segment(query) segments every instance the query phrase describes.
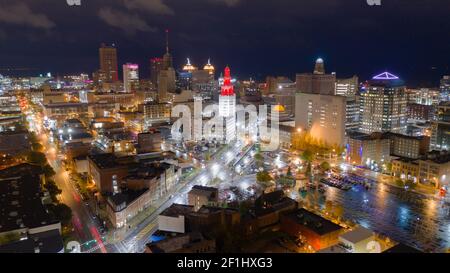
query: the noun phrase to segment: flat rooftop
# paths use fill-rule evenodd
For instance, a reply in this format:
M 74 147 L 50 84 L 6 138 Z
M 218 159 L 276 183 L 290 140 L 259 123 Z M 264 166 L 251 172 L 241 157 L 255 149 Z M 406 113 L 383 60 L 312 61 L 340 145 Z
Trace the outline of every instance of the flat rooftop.
M 172 217 L 176 217 L 182 215 L 186 215 L 194 211 L 194 206 L 179 204 L 173 203 L 175 204 L 173 204 L 162 212 L 161 213 L 160 215 Z
M 353 230 L 341 235 L 340 238 L 341 238 L 347 241 L 355 244 L 361 241 L 365 240 L 374 236 L 374 233 L 370 230 L 363 227 L 358 227 Z
M 33 228 L 45 225 L 53 224 L 58 222 L 48 214 L 42 202 L 41 197 L 40 174 L 26 164 L 22 164 L 23 166 L 14 167 L 3 170 L 0 172 L 3 178 L 0 178 L 0 233 L 2 232 L 24 228 Z
M 311 230 L 317 234 L 322 235 L 337 231 L 342 229 L 342 227 L 320 216 L 302 208 L 295 211 L 285 215 L 285 216 L 294 221 L 298 224 L 303 226 Z

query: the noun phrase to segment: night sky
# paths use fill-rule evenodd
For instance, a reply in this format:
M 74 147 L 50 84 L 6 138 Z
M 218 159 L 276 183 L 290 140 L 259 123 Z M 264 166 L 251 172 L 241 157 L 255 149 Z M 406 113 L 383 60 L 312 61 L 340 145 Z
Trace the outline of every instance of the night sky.
M 148 59 L 164 54 L 165 29 L 171 29 L 170 42 L 175 63 L 179 68 L 189 56 L 193 64 L 202 67 L 210 56 L 217 69 L 230 64 L 233 74 L 240 78 L 252 77 L 261 79 L 268 75 L 286 75 L 293 79 L 296 72 L 311 72 L 316 58 L 324 58 L 327 72 L 336 72 L 338 77 L 345 77 L 357 74 L 362 79 L 387 70 L 403 78 L 410 85 L 436 85 L 441 75 L 450 73 L 450 0 L 382 0 L 382 5 L 377 7 L 367 5 L 366 0 L 81 0 L 81 7 L 71 7 L 63 0 L 0 0 L 0 74 L 11 75 L 34 75 L 47 72 L 64 74 L 69 73 L 92 72 L 98 68 L 98 47 L 101 42 L 115 43 L 118 48 L 119 64 L 134 62 L 141 65 L 141 77 L 148 78 Z M 6 68 L 18 69 L 7 72 Z

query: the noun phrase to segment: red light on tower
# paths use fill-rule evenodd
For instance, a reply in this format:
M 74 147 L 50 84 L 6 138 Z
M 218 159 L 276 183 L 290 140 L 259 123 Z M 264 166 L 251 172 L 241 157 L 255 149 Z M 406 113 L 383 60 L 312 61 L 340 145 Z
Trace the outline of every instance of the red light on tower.
M 230 96 L 234 95 L 234 88 L 232 84 L 231 83 L 231 77 L 230 68 L 227 66 L 224 71 L 224 79 L 223 84 L 221 87 L 221 96 Z

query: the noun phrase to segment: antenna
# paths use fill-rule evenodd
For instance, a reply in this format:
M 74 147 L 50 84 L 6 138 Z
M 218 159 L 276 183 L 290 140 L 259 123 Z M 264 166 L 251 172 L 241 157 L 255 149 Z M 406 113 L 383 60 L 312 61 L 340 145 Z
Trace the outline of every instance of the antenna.
M 166 29 L 166 51 L 167 55 L 169 52 L 169 29 Z

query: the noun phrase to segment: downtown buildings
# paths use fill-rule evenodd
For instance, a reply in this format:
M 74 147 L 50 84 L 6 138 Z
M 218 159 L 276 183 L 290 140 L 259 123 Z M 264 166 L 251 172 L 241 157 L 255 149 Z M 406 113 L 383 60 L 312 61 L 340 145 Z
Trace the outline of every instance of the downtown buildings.
M 361 94 L 361 131 L 368 134 L 375 132 L 383 132 L 406 133 L 406 128 L 407 99 L 406 96 L 404 83 L 396 76 L 387 72 L 385 72 L 379 75 L 374 76 Z

